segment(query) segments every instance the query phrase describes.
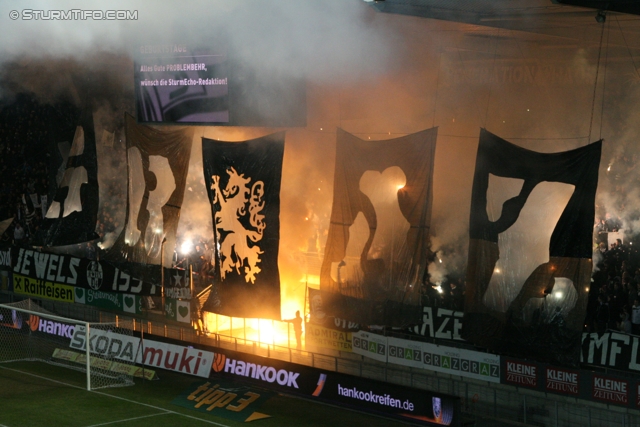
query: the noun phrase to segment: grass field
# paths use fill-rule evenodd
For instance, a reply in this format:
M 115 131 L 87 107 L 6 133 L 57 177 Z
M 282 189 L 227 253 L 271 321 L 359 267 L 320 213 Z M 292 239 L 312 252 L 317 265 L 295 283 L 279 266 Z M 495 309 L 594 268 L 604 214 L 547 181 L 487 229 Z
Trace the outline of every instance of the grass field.
M 386 426 L 407 426 L 403 422 L 374 416 L 275 393 L 256 410 L 271 417 L 248 422 L 238 421 L 211 413 L 204 413 L 172 403 L 178 396 L 200 379 L 195 377 L 162 371 L 158 372 L 160 379 L 152 381 L 137 379 L 134 386 L 105 389 L 89 392 L 84 387 L 85 374 L 66 368 L 58 367 L 39 362 L 14 362 L 0 365 L 0 427 L 73 427 L 104 426 L 122 427 L 139 426 L 169 427 L 184 426 L 249 426 L 262 427 L 285 426 L 365 426 L 369 427 Z

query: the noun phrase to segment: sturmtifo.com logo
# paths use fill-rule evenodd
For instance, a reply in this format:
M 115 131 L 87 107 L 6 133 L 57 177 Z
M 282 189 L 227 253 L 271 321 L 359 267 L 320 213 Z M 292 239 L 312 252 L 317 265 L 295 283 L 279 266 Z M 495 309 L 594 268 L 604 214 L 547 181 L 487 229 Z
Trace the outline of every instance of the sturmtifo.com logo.
M 138 10 L 92 10 L 78 9 L 56 10 L 46 10 L 24 9 L 20 11 L 16 10 L 10 11 L 9 15 L 10 19 L 15 20 L 19 19 L 26 20 L 60 21 L 79 20 L 85 21 L 88 20 L 96 20 L 100 21 L 107 20 L 138 20 Z

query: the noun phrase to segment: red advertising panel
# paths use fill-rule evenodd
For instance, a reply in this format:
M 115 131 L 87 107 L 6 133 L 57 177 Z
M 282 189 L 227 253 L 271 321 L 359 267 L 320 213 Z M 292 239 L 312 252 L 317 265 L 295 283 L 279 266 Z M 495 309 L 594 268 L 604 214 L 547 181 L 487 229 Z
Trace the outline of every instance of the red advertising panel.
M 547 366 L 545 370 L 545 386 L 547 391 L 571 394 L 574 395 L 579 395 L 579 387 L 580 375 L 578 371 L 568 370 L 560 368 Z
M 595 374 L 594 373 L 592 383 L 592 398 L 609 403 L 622 404 L 627 404 L 629 400 L 629 382 L 625 380 L 602 376 Z
M 505 373 L 506 375 L 506 382 L 511 384 L 536 388 L 538 383 L 537 378 L 538 367 L 533 364 L 512 360 L 507 360 Z

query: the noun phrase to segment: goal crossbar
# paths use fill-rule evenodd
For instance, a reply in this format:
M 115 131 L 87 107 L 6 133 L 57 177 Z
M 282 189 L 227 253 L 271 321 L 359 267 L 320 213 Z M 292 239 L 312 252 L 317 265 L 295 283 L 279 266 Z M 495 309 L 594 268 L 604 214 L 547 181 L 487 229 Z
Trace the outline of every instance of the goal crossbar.
M 88 337 L 90 333 L 90 326 L 89 322 L 78 321 L 78 320 L 65 318 L 51 314 L 46 314 L 47 318 L 49 319 L 67 323 L 71 320 L 73 320 L 73 323 L 79 324 L 85 326 L 87 333 Z M 85 356 L 87 361 L 86 374 L 86 386 L 87 390 L 91 390 L 91 374 L 89 363 L 90 365 L 90 346 L 86 344 L 85 349 Z M 43 313 L 27 309 L 17 308 L 4 304 L 0 304 L 0 308 L 4 308 L 10 310 L 18 310 L 24 313 L 40 317 Z
M 97 341 L 120 342 L 132 339 L 132 328 L 126 322 L 108 323 L 90 322 L 64 317 L 51 313 L 29 300 L 17 303 L 9 304 L 0 304 L 0 363 L 37 360 L 86 372 L 86 386 L 87 390 L 133 384 L 133 371 L 135 360 L 124 360 L 109 351 L 99 351 L 90 344 L 92 339 L 97 336 Z M 65 325 L 56 329 L 55 325 Z M 74 340 L 76 345 L 70 346 Z

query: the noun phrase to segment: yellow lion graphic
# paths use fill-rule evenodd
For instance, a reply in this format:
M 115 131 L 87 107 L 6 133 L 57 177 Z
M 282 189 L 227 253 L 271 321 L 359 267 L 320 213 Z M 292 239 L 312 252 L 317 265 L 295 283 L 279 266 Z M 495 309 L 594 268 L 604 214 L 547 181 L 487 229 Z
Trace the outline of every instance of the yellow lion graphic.
M 231 167 L 226 171 L 230 179 L 225 188 L 221 190 L 219 186 L 220 176 L 212 175 L 213 204 L 219 204 L 220 208 L 215 212 L 214 221 L 220 244 L 221 263 L 220 272 L 223 281 L 227 273 L 234 270 L 240 275 L 242 267 L 246 282 L 255 283 L 256 276 L 261 270 L 258 266 L 262 252 L 257 244 L 262 238 L 266 225 L 264 221 L 265 216 L 261 214 L 265 204 L 263 200 L 264 192 L 264 184 L 261 180 L 255 182 L 249 187 L 251 178 L 245 178 L 243 174 L 238 174 L 235 168 Z M 252 229 L 246 229 L 240 220 L 248 215 Z

